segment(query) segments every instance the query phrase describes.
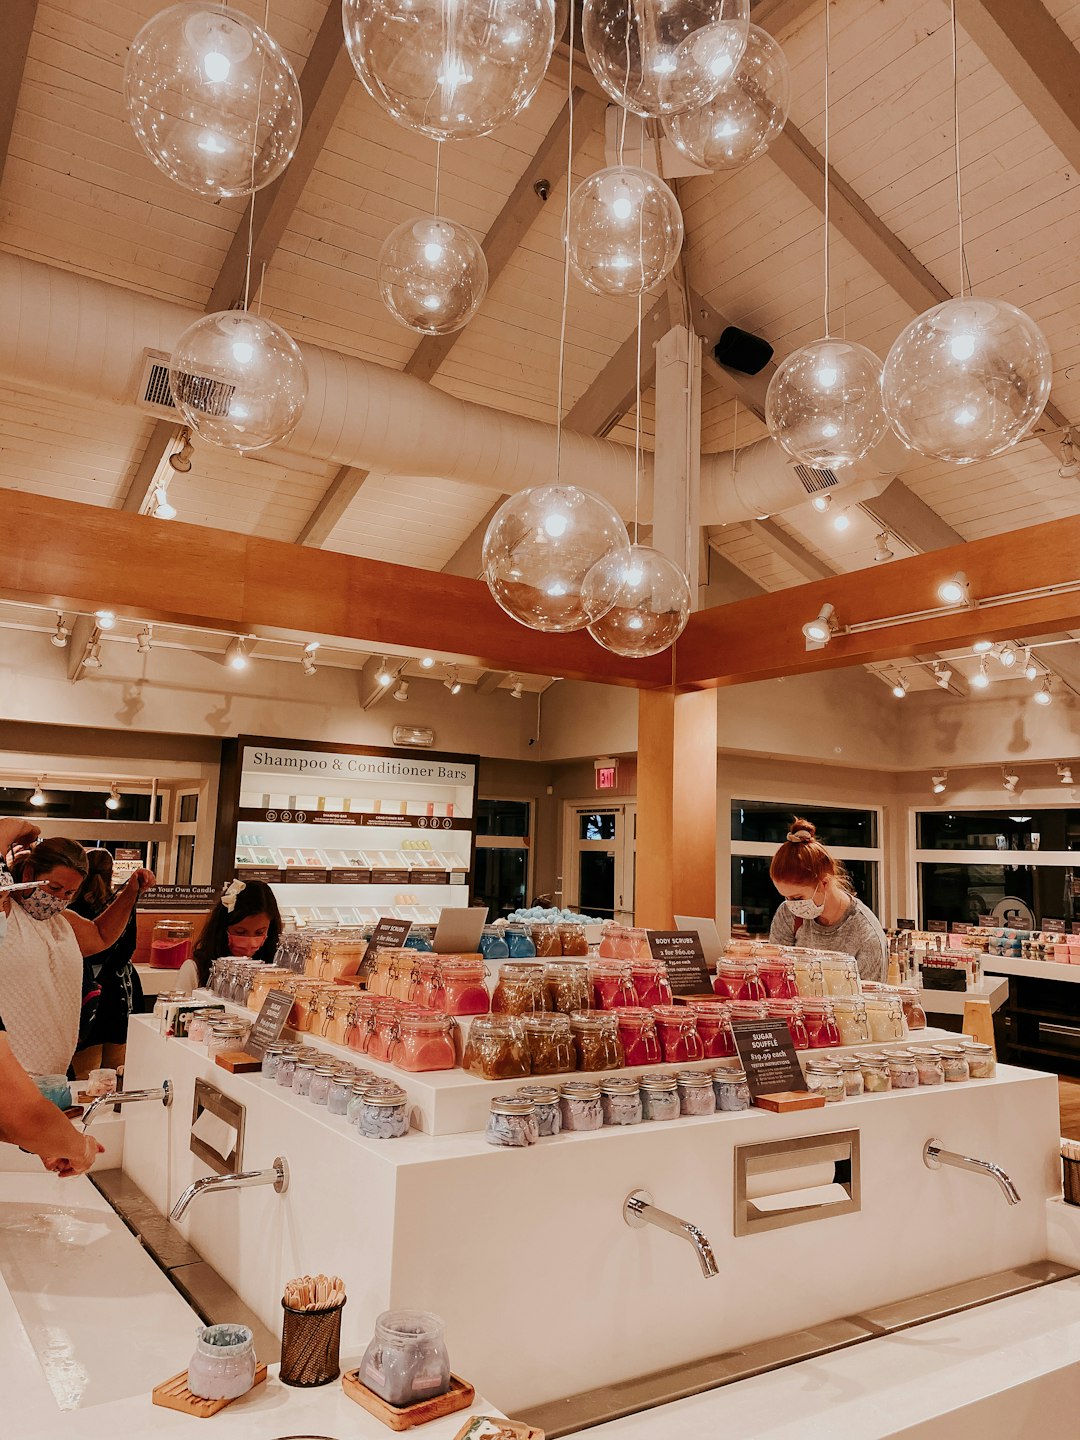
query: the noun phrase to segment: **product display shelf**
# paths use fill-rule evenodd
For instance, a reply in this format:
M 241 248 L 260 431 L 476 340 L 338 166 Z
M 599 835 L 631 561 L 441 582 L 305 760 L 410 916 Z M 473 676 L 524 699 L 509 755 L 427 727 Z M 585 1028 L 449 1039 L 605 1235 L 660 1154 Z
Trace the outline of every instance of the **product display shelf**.
M 179 1228 L 268 1325 L 279 1322 L 282 1283 L 292 1274 L 320 1270 L 342 1274 L 351 1297 L 343 1319 L 343 1353 L 364 1343 L 380 1310 L 401 1305 L 429 1309 L 446 1319 L 453 1366 L 509 1413 L 599 1385 L 612 1384 L 1010 1266 L 1029 1264 L 1047 1256 L 1047 1200 L 1058 1193 L 1056 1082 L 1052 1077 L 1002 1066 L 996 1079 L 849 1099 L 823 1109 L 776 1115 L 756 1110 L 557 1136 L 521 1151 L 490 1147 L 479 1133 L 367 1141 L 343 1120 L 259 1076 L 227 1074 L 187 1041 L 161 1038 L 149 1017 L 133 1021 L 127 1067 L 131 1086 L 173 1081 L 177 1098 L 172 1108 L 130 1107 L 123 1167 L 163 1213 L 206 1167 L 188 1150 L 194 1081 L 203 1077 L 245 1107 L 244 1168 L 262 1168 L 284 1155 L 292 1173 L 288 1192 L 279 1196 L 269 1187 L 209 1193 L 195 1201 Z M 836 1135 L 854 1131 L 860 1145 L 861 1201 L 857 1210 L 762 1234 L 735 1236 L 735 1181 L 738 1146 L 779 1144 L 786 1168 L 800 1163 L 789 1143 Z M 634 1190 L 649 1190 L 656 1204 L 701 1228 L 713 1247 L 720 1279 L 705 1281 L 689 1244 L 656 1228 L 632 1229 L 622 1221 L 623 1201 Z M 954 1150 L 996 1161 L 1010 1174 L 1023 1200 L 1012 1208 L 989 1177 L 924 1167 L 922 1146 L 933 1136 Z M 587 1325 L 567 1324 L 567 1316 L 587 1308 Z
M 1028 1063 L 1073 1076 L 1080 1076 L 1080 1016 L 1076 986 L 1080 984 L 1080 966 L 1049 961 L 987 956 L 984 969 L 990 974 L 1008 976 L 1009 1058 L 1019 1063 Z

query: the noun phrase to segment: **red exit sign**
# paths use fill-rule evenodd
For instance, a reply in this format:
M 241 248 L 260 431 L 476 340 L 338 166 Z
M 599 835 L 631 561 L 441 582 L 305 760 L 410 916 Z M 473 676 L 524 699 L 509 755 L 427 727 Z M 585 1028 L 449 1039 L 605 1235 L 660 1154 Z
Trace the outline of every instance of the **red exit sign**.
M 617 782 L 617 765 L 596 767 L 595 774 L 596 790 L 610 790 L 616 788 Z

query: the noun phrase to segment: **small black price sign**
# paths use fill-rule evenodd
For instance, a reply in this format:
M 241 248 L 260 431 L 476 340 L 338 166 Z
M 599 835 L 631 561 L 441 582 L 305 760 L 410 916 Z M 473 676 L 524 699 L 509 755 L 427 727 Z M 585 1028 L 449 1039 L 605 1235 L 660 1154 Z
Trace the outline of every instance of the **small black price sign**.
M 375 927 L 368 943 L 368 954 L 384 948 L 399 948 L 404 945 L 412 927 L 412 921 L 393 919 L 381 919 Z
M 293 1005 L 293 997 L 281 992 L 269 991 L 253 1024 L 244 1051 L 261 1059 L 267 1046 L 279 1039 L 287 1021 Z
M 732 1027 L 737 1050 L 745 1071 L 751 1098 L 784 1092 L 805 1092 L 807 1088 L 787 1023 L 783 1020 L 736 1022 Z
M 947 921 L 941 920 L 930 920 L 927 927 L 929 932 L 934 933 L 948 933 L 949 926 Z
M 1065 921 L 1057 919 L 1048 919 L 1044 918 L 1042 922 L 1042 928 L 1044 932 L 1061 933 L 1065 933 Z
M 673 994 L 686 996 L 712 993 L 712 979 L 702 948 L 700 936 L 697 931 L 646 931 L 652 959 L 664 962 Z
M 922 965 L 920 969 L 922 985 L 925 990 L 932 990 L 956 992 L 964 992 L 967 988 L 967 973 L 965 969 L 927 965 Z
M 897 931 L 914 931 L 916 928 L 916 921 L 912 918 L 898 918 L 896 924 Z

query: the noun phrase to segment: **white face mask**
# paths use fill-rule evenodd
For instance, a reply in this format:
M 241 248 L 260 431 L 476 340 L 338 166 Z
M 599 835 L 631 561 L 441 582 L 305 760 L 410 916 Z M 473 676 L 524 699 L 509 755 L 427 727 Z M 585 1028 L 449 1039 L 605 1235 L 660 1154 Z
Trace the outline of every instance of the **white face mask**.
M 825 907 L 825 902 L 817 903 L 812 896 L 801 898 L 789 898 L 786 903 L 791 913 L 797 918 L 804 920 L 816 920 L 821 916 Z

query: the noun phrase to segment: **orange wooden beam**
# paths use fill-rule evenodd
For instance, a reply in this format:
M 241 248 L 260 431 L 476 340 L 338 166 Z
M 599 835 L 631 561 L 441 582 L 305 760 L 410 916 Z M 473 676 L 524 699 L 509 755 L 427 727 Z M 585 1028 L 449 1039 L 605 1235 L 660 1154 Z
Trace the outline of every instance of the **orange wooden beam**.
M 243 631 L 269 627 L 356 640 L 375 647 L 444 651 L 484 667 L 650 688 L 672 684 L 672 652 L 644 660 L 627 660 L 603 649 L 585 633 L 545 634 L 517 624 L 500 609 L 480 581 L 171 521 L 0 488 L 0 592 L 8 598 L 88 611 L 107 606 L 119 614 L 147 620 Z
M 993 602 L 990 597 L 1080 582 L 1080 515 L 1062 519 L 702 611 L 693 615 L 677 646 L 676 681 L 681 687 L 712 687 L 896 659 L 938 649 L 967 646 L 977 639 L 997 640 L 1043 634 L 1080 625 L 1080 592 L 1036 595 L 1014 603 Z M 880 628 L 835 636 L 825 648 L 807 652 L 801 626 L 816 615 L 826 601 L 834 606 L 839 627 L 897 617 Z M 944 609 L 936 591 L 942 581 L 960 572 L 966 574 L 976 606 Z M 926 611 L 939 612 L 916 620 L 898 617 Z

